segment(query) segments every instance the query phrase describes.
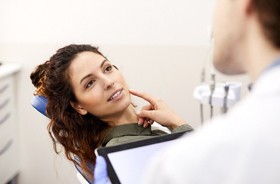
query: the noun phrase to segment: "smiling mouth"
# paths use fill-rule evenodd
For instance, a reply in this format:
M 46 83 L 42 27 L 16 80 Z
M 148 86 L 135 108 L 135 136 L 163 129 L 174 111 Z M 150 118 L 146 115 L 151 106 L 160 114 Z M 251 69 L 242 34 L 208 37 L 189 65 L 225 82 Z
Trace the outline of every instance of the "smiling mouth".
M 121 89 L 117 91 L 107 100 L 109 101 L 114 100 L 116 98 L 120 96 L 123 90 L 124 89 Z

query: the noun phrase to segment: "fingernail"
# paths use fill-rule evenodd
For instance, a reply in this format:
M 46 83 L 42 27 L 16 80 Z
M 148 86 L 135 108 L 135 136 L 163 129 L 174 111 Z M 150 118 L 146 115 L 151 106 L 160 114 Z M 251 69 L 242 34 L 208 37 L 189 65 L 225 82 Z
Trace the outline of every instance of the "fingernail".
M 143 120 L 141 119 L 138 120 L 138 125 L 141 126 L 143 125 Z

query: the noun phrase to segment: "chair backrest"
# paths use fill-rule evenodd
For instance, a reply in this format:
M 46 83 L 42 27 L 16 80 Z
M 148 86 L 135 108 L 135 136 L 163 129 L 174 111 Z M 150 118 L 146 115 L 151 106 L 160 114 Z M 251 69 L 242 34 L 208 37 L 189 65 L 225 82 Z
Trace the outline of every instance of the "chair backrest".
M 45 116 L 48 117 L 48 115 L 46 113 L 46 108 L 48 101 L 46 97 L 37 95 L 33 97 L 31 101 L 31 105 L 39 112 Z M 88 184 L 90 183 L 83 174 L 82 175 L 81 169 L 77 168 L 79 167 L 75 165 L 76 168 L 78 172 L 77 173 L 77 177 L 81 184 Z
M 31 103 L 32 106 L 38 111 L 45 116 L 48 117 L 46 113 L 46 108 L 48 101 L 46 97 L 37 95 L 33 97 Z

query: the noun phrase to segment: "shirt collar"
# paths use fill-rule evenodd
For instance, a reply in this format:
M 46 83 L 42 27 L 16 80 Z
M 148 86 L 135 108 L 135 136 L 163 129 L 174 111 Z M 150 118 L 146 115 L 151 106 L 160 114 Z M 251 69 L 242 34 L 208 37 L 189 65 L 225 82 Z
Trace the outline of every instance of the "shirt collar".
M 262 75 L 275 68 L 280 67 L 280 57 L 279 57 L 275 60 L 273 60 L 275 61 L 271 63 L 273 64 L 271 64 L 264 69 L 261 75 Z M 253 88 L 254 86 L 254 85 L 252 82 L 251 84 L 249 84 L 248 88 L 250 92 Z
M 113 127 L 110 129 L 108 134 L 105 138 L 104 142 L 105 144 L 111 140 L 111 139 L 124 136 L 136 136 L 143 135 L 148 136 L 152 134 L 151 126 L 145 128 L 142 126 L 140 126 L 136 123 L 132 123 L 130 124 L 126 124 Z
M 278 57 L 274 62 L 267 67 L 264 71 L 265 72 L 274 68 L 279 67 L 280 67 L 280 57 Z

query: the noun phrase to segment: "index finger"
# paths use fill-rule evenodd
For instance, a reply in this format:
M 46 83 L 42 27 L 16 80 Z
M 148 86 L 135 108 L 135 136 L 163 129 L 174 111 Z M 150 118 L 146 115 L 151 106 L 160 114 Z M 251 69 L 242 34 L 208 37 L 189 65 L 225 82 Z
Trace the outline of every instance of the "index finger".
M 130 94 L 131 94 L 138 97 L 143 99 L 150 103 L 150 104 L 154 106 L 155 104 L 156 106 L 156 98 L 155 98 L 150 95 L 146 93 L 141 92 L 129 89 L 131 90 L 129 90 Z

